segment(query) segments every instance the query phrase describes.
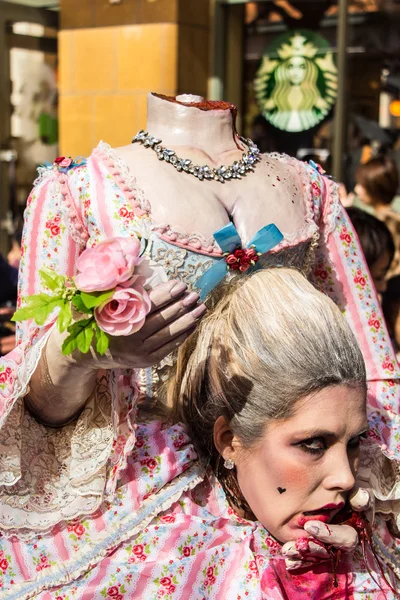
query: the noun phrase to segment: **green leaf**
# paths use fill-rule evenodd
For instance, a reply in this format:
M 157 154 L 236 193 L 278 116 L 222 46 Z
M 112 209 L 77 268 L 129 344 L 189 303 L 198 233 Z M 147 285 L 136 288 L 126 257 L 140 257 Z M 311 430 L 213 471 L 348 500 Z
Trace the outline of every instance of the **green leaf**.
M 100 355 L 104 355 L 109 346 L 109 338 L 108 336 L 96 323 L 94 328 L 96 335 L 96 350 Z
M 72 303 L 78 311 L 84 314 L 88 314 L 91 313 L 91 309 L 87 307 L 85 303 L 83 301 L 80 293 L 79 293 L 73 297 L 72 302 Z
M 89 309 L 94 308 L 101 305 L 113 295 L 114 290 L 109 290 L 111 291 L 93 292 L 89 293 L 81 292 L 81 298 L 84 303 Z
M 71 306 L 69 301 L 65 301 L 60 310 L 57 321 L 59 331 L 64 332 L 70 325 L 72 321 L 72 315 Z
M 39 270 L 39 274 L 44 285 L 52 291 L 56 291 L 60 288 L 65 287 L 66 277 L 59 275 L 54 271 L 52 269 L 44 268 L 45 269 Z
M 21 321 L 29 319 L 33 319 L 38 325 L 43 325 L 48 317 L 57 306 L 61 306 L 63 302 L 61 298 L 52 296 L 45 294 L 38 294 L 26 298 L 26 306 L 23 307 L 16 311 L 12 319 L 14 321 Z
M 62 353 L 65 355 L 71 354 L 73 350 L 78 349 L 83 353 L 88 353 L 93 337 L 94 333 L 92 324 L 94 319 L 91 316 L 90 318 L 81 320 L 68 327 L 69 336 L 67 337 L 62 346 Z

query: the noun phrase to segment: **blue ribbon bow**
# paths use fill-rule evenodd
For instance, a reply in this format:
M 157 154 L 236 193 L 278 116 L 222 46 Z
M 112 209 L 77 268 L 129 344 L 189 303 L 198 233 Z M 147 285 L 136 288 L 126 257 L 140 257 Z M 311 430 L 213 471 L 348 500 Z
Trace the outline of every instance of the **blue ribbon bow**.
M 200 290 L 200 299 L 203 300 L 223 279 L 229 270 L 224 256 L 198 279 L 196 285 Z M 281 242 L 284 237 L 279 229 L 273 224 L 269 224 L 258 231 L 247 246 L 248 248 L 254 247 L 257 253 L 264 254 Z M 213 234 L 215 239 L 224 253 L 229 254 L 242 247 L 242 242 L 234 224 L 231 222 Z M 258 262 L 248 270 L 254 270 L 260 267 Z

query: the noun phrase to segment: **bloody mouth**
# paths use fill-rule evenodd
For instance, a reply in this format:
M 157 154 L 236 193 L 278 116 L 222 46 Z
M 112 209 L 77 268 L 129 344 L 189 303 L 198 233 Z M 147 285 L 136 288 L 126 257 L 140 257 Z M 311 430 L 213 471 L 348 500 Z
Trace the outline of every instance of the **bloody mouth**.
M 344 507 L 344 503 L 334 504 L 332 503 L 313 511 L 306 511 L 299 517 L 298 524 L 302 527 L 309 521 L 316 520 L 325 523 L 329 523 L 339 511 Z

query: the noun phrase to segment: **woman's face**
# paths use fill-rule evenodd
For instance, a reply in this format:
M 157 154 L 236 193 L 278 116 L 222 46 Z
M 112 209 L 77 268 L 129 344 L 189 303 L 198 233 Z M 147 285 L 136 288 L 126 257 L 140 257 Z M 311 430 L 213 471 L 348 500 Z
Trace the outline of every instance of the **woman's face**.
M 289 60 L 287 69 L 288 73 L 289 80 L 292 85 L 300 85 L 304 81 L 306 73 L 306 62 L 304 58 L 300 57 L 294 57 Z
M 261 443 L 250 450 L 243 449 L 236 438 L 232 439 L 233 456 L 228 455 L 235 461 L 239 485 L 246 500 L 255 516 L 270 533 L 282 543 L 308 536 L 304 529 L 304 523 L 311 519 L 330 522 L 343 506 L 355 482 L 355 476 L 358 466 L 360 437 L 368 429 L 365 394 L 362 389 L 341 385 L 327 388 L 298 402 L 295 416 L 268 425 Z

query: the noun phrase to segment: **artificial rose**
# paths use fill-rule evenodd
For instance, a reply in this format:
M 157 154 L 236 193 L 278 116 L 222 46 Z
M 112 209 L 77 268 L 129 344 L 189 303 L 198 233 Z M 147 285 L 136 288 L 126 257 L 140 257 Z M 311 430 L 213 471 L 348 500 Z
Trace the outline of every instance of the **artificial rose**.
M 65 157 L 62 161 L 58 163 L 60 166 L 64 168 L 68 168 L 72 163 L 72 159 L 69 157 Z
M 233 254 L 229 254 L 226 258 L 226 262 L 229 268 L 233 270 L 235 270 L 239 269 L 239 262 L 235 255 Z
M 134 288 L 117 287 L 114 292 L 112 297 L 95 310 L 95 316 L 98 326 L 107 333 L 114 336 L 128 336 L 140 330 L 144 323 L 147 315 L 151 308 L 151 302 L 147 293 L 141 285 Z
M 259 260 L 259 257 L 255 249 L 254 248 L 250 248 L 246 250 L 246 254 L 247 258 L 251 261 L 256 262 Z
M 130 281 L 133 275 L 135 267 L 141 262 L 140 254 L 140 243 L 136 238 L 130 237 L 120 237 L 102 241 L 93 248 L 89 248 L 83 251 L 77 261 L 77 265 L 78 273 L 75 278 L 75 283 L 78 289 L 85 292 L 90 292 L 111 290 L 117 286 L 126 283 Z

